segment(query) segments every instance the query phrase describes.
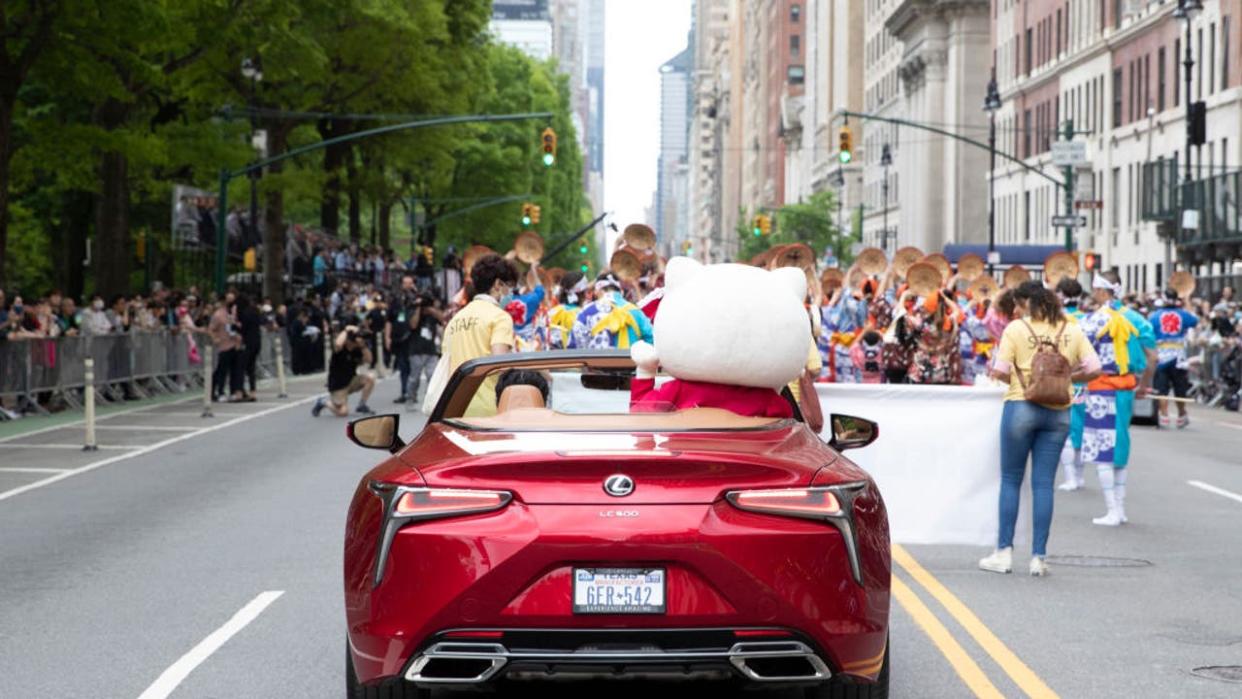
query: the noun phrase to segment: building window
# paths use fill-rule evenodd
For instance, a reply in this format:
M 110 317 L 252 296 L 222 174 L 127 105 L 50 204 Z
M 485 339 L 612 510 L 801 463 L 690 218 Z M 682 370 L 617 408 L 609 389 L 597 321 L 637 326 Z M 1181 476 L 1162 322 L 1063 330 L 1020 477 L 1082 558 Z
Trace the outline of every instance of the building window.
M 1031 133 L 1033 127 L 1031 109 L 1027 109 L 1024 112 L 1023 142 L 1022 154 L 1025 159 L 1032 155 L 1031 142 Z
M 787 72 L 789 85 L 800 85 L 804 83 L 805 72 L 803 65 L 790 65 Z
M 1113 8 L 1114 16 L 1114 22 L 1113 24 L 1114 28 L 1120 28 L 1122 20 L 1123 9 L 1125 0 L 1114 0 Z
M 1231 37 L 1230 32 L 1231 26 L 1231 18 L 1227 15 L 1221 18 L 1222 40 L 1222 56 L 1221 79 L 1220 88 L 1223 90 L 1229 87 L 1230 74 L 1231 50 Z
M 800 60 L 800 36 L 795 34 L 790 36 L 790 56 L 791 60 Z
M 1215 77 L 1216 37 L 1216 26 L 1213 22 L 1210 26 L 1209 39 L 1209 50 L 1207 62 L 1209 74 L 1208 81 L 1208 94 L 1215 92 Z
M 1172 103 L 1174 107 L 1179 106 L 1180 100 L 1181 66 L 1179 62 L 1181 54 L 1180 47 L 1180 39 L 1174 40 L 1174 49 L 1172 55 L 1173 83 L 1173 98 Z
M 1058 56 L 1061 52 L 1062 45 L 1061 18 L 1061 10 L 1057 8 L 1056 15 L 1055 44 L 1056 53 Z
M 798 23 L 800 20 L 801 9 L 800 5 L 795 3 L 791 5 L 790 10 L 790 19 L 791 23 Z
M 1026 28 L 1025 45 L 1025 69 L 1024 73 L 1028 75 L 1031 73 L 1033 56 L 1033 32 L 1032 28 Z
M 1112 87 L 1113 97 L 1113 105 L 1112 124 L 1113 128 L 1119 128 L 1122 124 L 1122 92 L 1123 84 L 1122 69 L 1118 68 L 1113 70 L 1113 83 Z
M 1157 53 L 1157 67 L 1158 73 L 1157 84 L 1157 107 L 1158 111 L 1164 111 L 1165 107 L 1166 67 L 1166 52 L 1164 47 L 1160 47 Z

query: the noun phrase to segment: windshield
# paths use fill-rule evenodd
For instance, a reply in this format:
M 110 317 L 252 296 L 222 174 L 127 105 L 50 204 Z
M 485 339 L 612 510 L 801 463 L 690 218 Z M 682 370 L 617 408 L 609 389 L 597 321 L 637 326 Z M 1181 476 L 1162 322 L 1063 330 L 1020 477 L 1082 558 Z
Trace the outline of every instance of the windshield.
M 459 394 L 449 399 L 449 403 L 468 405 L 459 416 L 445 415 L 455 426 L 483 430 L 620 430 L 663 431 L 755 429 L 779 423 L 779 419 L 744 417 L 723 409 L 697 408 L 678 410 L 671 404 L 647 404 L 642 412 L 632 412 L 630 404 L 631 368 L 583 366 L 543 369 L 500 366 L 462 382 L 457 388 Z M 666 375 L 656 378 L 657 387 L 670 380 Z

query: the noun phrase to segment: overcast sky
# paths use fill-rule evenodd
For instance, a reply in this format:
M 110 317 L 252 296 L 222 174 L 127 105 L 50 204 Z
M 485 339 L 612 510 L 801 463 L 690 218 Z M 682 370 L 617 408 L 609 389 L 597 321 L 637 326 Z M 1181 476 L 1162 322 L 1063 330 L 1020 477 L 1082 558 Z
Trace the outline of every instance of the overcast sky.
M 650 205 L 656 182 L 659 147 L 659 67 L 685 48 L 691 21 L 690 0 L 608 0 L 606 6 L 604 187 L 606 210 L 613 211 L 618 227 L 644 220 L 644 209 Z

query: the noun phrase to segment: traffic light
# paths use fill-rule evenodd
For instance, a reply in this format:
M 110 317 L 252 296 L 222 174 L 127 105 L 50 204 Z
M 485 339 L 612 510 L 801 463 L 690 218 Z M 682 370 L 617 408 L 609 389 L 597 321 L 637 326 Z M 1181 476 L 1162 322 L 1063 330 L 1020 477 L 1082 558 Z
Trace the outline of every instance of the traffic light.
M 1086 271 L 1093 272 L 1101 268 L 1101 258 L 1100 254 L 1093 252 L 1087 252 L 1083 254 L 1083 266 Z
M 540 222 L 541 214 L 541 207 L 538 205 L 532 205 L 531 210 L 531 224 L 537 224 Z
M 852 161 L 852 132 L 848 126 L 842 126 L 839 132 L 839 162 L 846 165 Z
M 581 272 L 585 275 L 587 275 L 589 271 L 589 264 L 585 262 L 580 266 L 580 268 Z
M 686 256 L 692 255 L 693 251 L 692 242 L 688 240 L 682 241 L 682 254 Z
M 761 214 L 756 217 L 756 223 L 761 235 L 766 236 L 771 234 L 772 220 L 771 216 L 766 214 Z
M 534 219 L 534 206 L 529 203 L 523 203 L 522 207 L 521 222 L 524 227 L 529 227 L 532 223 Z
M 555 131 L 549 127 L 543 131 L 541 135 L 543 155 L 543 163 L 546 167 L 550 167 L 554 164 L 557 142 L 557 137 Z
M 579 246 L 579 252 L 584 255 L 588 254 L 589 248 L 587 242 L 582 242 Z
M 756 215 L 753 220 L 752 232 L 755 237 L 760 237 L 762 234 L 762 228 L 760 222 L 761 216 Z

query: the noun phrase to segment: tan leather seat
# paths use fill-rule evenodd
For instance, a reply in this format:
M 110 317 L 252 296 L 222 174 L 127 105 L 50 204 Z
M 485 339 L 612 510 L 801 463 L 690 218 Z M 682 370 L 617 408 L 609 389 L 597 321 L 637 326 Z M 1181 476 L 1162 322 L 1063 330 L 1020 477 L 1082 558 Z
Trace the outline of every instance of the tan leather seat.
M 497 413 L 504 413 L 516 409 L 529 408 L 545 408 L 545 403 L 541 392 L 537 387 L 526 385 L 513 385 L 505 388 L 499 397 Z

